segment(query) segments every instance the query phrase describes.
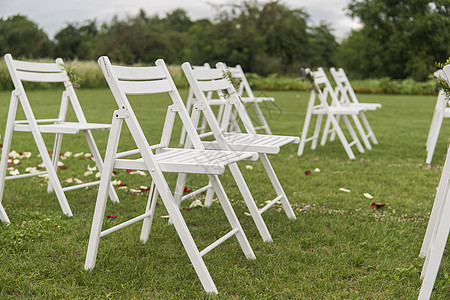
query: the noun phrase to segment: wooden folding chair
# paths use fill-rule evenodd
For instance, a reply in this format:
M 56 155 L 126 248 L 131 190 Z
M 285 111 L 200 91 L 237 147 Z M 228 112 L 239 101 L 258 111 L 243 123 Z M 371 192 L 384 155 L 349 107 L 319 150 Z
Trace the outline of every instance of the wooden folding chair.
M 330 71 L 336 84 L 335 92 L 339 99 L 341 104 L 348 105 L 354 105 L 358 106 L 363 107 L 367 110 L 375 110 L 383 106 L 379 103 L 363 103 L 359 102 L 359 101 L 343 68 L 339 68 L 337 71 L 333 66 Z
M 237 91 L 240 97 L 241 101 L 245 104 L 253 105 L 255 111 L 261 125 L 253 127 L 256 130 L 263 130 L 267 134 L 272 134 L 271 130 L 264 116 L 259 104 L 266 102 L 273 102 L 276 100 L 272 97 L 256 97 L 253 92 L 249 83 L 241 66 L 237 64 L 235 67 L 231 67 L 227 66 L 227 68 L 231 73 L 232 77 L 238 79 L 240 82 L 239 87 Z M 234 130 L 239 132 L 237 122 L 237 111 L 233 111 L 233 115 L 231 121 L 231 125 Z
M 257 152 L 268 176 L 273 186 L 277 196 L 261 209 L 257 210 L 249 191 L 247 196 L 243 195 L 252 216 L 264 240 L 271 240 L 267 233 L 261 230 L 259 223 L 264 224 L 260 215 L 276 203 L 280 201 L 287 215 L 291 220 L 296 218 L 282 187 L 269 161 L 267 154 L 275 154 L 279 152 L 281 146 L 291 143 L 299 143 L 299 137 L 268 135 L 264 135 L 256 134 L 256 131 L 234 87 L 230 81 L 224 77 L 226 70 L 226 66 L 222 63 L 218 63 L 215 68 L 208 70 L 194 70 L 188 62 L 185 62 L 182 67 L 190 85 L 194 92 L 196 100 L 195 109 L 191 115 L 194 125 L 197 124 L 201 114 L 206 118 L 208 124 L 212 131 L 200 135 L 200 138 L 214 137 L 214 141 L 205 141 L 203 143 L 207 149 L 218 149 L 240 151 L 248 151 Z M 224 105 L 224 111 L 220 126 L 214 115 L 206 95 L 209 92 L 216 92 L 221 98 L 215 101 L 219 104 Z M 247 133 L 228 132 L 233 108 L 237 111 L 240 119 Z M 183 187 L 185 178 L 179 178 L 180 179 L 177 183 L 177 188 Z M 222 91 L 226 90 L 228 95 L 224 96 Z M 233 175 L 235 170 L 230 168 Z M 210 201 L 205 205 L 211 205 Z
M 442 124 L 444 118 L 450 118 L 450 107 L 448 107 L 448 100 L 445 95 L 444 91 L 440 90 L 438 95 L 434 112 L 426 144 L 426 148 L 427 154 L 426 163 L 431 164 L 438 138 L 439 134 Z M 439 70 L 434 73 L 434 77 L 450 78 L 445 74 L 443 70 Z
M 360 132 L 364 130 L 358 118 L 358 114 L 363 110 L 361 108 L 345 106 L 340 105 L 338 100 L 334 96 L 333 90 L 323 70 L 319 70 L 316 72 L 312 72 L 308 69 L 306 71 L 314 77 L 313 87 L 311 91 L 310 99 L 308 103 L 307 111 L 303 127 L 298 152 L 300 157 L 303 153 L 306 142 L 312 141 L 311 149 L 315 149 L 318 141 L 322 120 L 325 115 L 327 117 L 327 121 L 320 145 L 324 145 L 327 138 L 327 134 L 334 131 L 338 136 L 346 152 L 350 159 L 356 159 L 351 148 L 355 144 L 359 152 L 364 153 L 364 150 L 347 116 L 351 116 Z M 340 117 L 342 118 L 353 140 L 352 142 L 348 142 L 339 124 Z M 317 115 L 317 119 L 314 131 L 313 136 L 307 137 L 312 115 Z M 331 103 L 327 103 L 329 94 L 331 99 Z M 316 96 L 320 101 L 316 105 Z M 330 129 L 331 124 L 332 128 Z
M 431 295 L 447 241 L 450 229 L 450 195 L 449 191 L 450 183 L 450 151 L 448 151 L 437 192 L 430 217 L 426 232 L 420 252 L 420 257 L 425 257 L 425 261 L 421 273 L 422 285 L 419 296 L 419 299 L 429 299 Z
M 371 139 L 374 144 L 378 144 L 378 142 L 365 115 L 365 111 L 373 111 L 381 108 L 381 104 L 377 103 L 360 103 L 342 67 L 337 70 L 334 68 L 330 68 L 330 71 L 336 84 L 335 90 L 334 91 L 336 96 L 339 100 L 340 104 L 346 106 L 346 105 L 364 109 L 360 111 L 359 116 L 367 132 L 366 136 Z M 331 140 L 334 140 L 335 134 L 333 131 L 331 138 Z
M 360 105 L 352 104 L 342 104 L 339 99 L 326 75 L 326 74 L 323 68 L 319 67 L 315 73 L 314 71 L 314 76 L 318 78 L 324 86 L 326 90 L 328 95 L 331 99 L 330 106 L 335 106 L 350 107 L 359 110 L 358 115 L 352 115 L 353 120 L 364 144 L 368 150 L 372 149 L 369 139 L 370 138 L 375 136 L 366 118 L 364 112 L 368 109 L 365 107 Z M 329 133 L 330 135 L 330 140 L 334 141 L 336 132 L 334 130 L 330 130 L 331 120 L 327 119 L 322 136 L 321 145 L 325 145 Z M 340 118 L 339 114 L 336 118 L 339 124 Z M 363 122 L 362 124 L 359 119 L 360 117 Z M 375 141 L 377 143 L 376 138 Z
M 100 238 L 110 233 L 144 219 L 140 240 L 145 243 L 148 239 L 157 198 L 159 194 L 203 286 L 206 292 L 217 293 L 217 290 L 202 258 L 207 253 L 230 237 L 235 236 L 247 258 L 254 259 L 254 254 L 221 184 L 217 176 L 224 172 L 226 166 L 234 164 L 238 161 L 248 159 L 256 160 L 257 154 L 249 152 L 213 151 L 204 149 L 173 81 L 163 60 L 156 60 L 156 67 L 128 67 L 112 65 L 107 57 L 99 57 L 99 63 L 110 88 L 119 107 L 114 113 L 105 158 L 95 210 L 85 265 L 85 270 L 94 268 Z M 199 252 L 164 176 L 163 172 L 206 174 L 223 208 L 232 230 L 203 250 Z M 102 231 L 102 225 L 106 206 L 107 188 L 111 180 L 111 174 L 114 168 L 121 169 L 136 169 L 149 172 L 153 180 L 145 212 L 141 215 L 123 223 Z M 128 99 L 128 95 L 146 95 L 168 93 L 174 103 L 168 109 L 160 143 L 150 146 Z M 195 145 L 195 149 L 184 149 L 168 148 L 175 118 L 178 113 L 187 131 L 191 143 Z M 138 149 L 117 153 L 121 129 L 123 125 L 124 120 Z M 126 159 L 122 158 L 134 154 L 141 154 L 141 159 Z
M 73 216 L 64 192 L 70 190 L 98 184 L 99 181 L 81 184 L 63 188 L 57 176 L 57 165 L 61 148 L 62 139 L 64 134 L 75 134 L 83 132 L 95 161 L 99 170 L 102 170 L 102 159 L 92 135 L 91 130 L 110 130 L 110 124 L 88 123 L 85 117 L 73 87 L 65 70 L 62 59 L 58 59 L 53 63 L 36 63 L 14 60 L 10 54 L 6 54 L 5 58 L 15 89 L 12 93 L 5 131 L 0 167 L 0 203 L 3 196 L 5 180 L 22 178 L 47 174 L 49 179 L 48 193 L 54 190 L 64 215 Z M 6 176 L 6 171 L 12 136 L 15 131 L 31 132 L 44 164 L 46 171 L 12 176 Z M 62 95 L 61 104 L 58 117 L 54 119 L 36 119 L 22 83 L 27 81 L 34 82 L 46 82 L 63 83 L 65 88 Z M 42 135 L 44 133 L 52 133 L 56 134 L 52 158 L 50 157 Z M 69 102 L 73 108 L 78 122 L 65 122 Z M 26 120 L 16 120 L 16 114 L 19 102 L 25 114 Z M 113 201 L 119 202 L 112 185 L 108 189 L 110 197 Z M 3 208 L 0 208 L 0 220 L 9 223 L 9 219 Z

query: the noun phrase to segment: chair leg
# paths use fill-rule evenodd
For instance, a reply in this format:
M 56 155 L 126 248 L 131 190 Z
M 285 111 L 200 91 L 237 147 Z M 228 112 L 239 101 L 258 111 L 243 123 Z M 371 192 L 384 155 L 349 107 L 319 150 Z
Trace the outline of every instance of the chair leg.
M 371 150 L 372 148 L 364 129 L 357 115 L 352 115 L 352 118 L 359 132 L 364 144 L 368 150 Z
M 284 210 L 289 219 L 296 219 L 295 213 L 294 212 L 280 183 L 275 173 L 267 156 L 267 154 L 263 154 L 261 153 L 260 152 L 259 157 L 273 186 L 276 192 L 277 196 L 283 196 L 280 200 L 282 204 Z
M 6 125 L 5 132 L 3 140 L 3 145 L 1 157 L 0 162 L 0 206 L 2 201 L 3 197 L 4 190 L 6 178 L 7 165 L 11 144 L 14 127 L 14 121 L 16 117 L 17 108 L 18 104 L 18 100 L 17 96 L 13 93 L 11 99 Z M 6 223 L 11 223 L 2 205 L 0 212 L 0 220 Z
M 236 215 L 222 186 L 216 175 L 208 175 L 209 179 L 216 193 L 221 204 L 225 214 L 232 228 L 239 228 L 238 232 L 236 233 L 236 237 L 245 255 L 249 259 L 256 259 L 255 255 L 253 252 L 249 243 Z
M 85 269 L 90 270 L 94 268 L 96 260 L 101 233 L 102 226 L 106 205 L 108 195 L 108 191 L 111 180 L 114 165 L 115 157 L 118 147 L 122 123 L 123 123 L 123 119 L 113 118 L 106 150 L 104 167 L 102 171 L 93 218 L 89 241 L 85 264 Z
M 265 242 L 271 242 L 272 240 L 271 236 L 257 207 L 255 202 L 241 173 L 236 163 L 234 163 L 229 165 L 230 170 L 241 193 L 260 234 L 262 238 Z
M 361 118 L 362 122 L 368 133 L 368 135 L 371 139 L 374 144 L 377 145 L 378 143 L 378 142 L 372 129 L 366 117 L 364 112 L 362 110 L 359 114 L 359 115 Z
M 143 221 L 143 225 L 142 227 L 140 239 L 142 243 L 146 243 L 148 240 L 150 233 L 152 223 L 156 206 L 158 196 L 158 192 L 154 183 L 152 182 L 149 194 L 146 210 L 146 214 L 149 214 L 149 217 L 146 217 Z
M 272 133 L 266 120 L 257 102 L 253 102 L 256 112 L 261 123 L 263 128 L 265 129 L 266 134 L 271 135 L 272 135 Z
M 58 133 L 56 134 L 55 135 L 55 140 L 52 155 L 52 165 L 57 173 L 58 167 L 59 158 L 60 154 L 62 141 L 63 135 L 62 133 Z M 47 188 L 47 192 L 50 193 L 54 191 L 53 186 L 52 186 L 50 181 L 49 180 Z
M 101 171 L 102 173 L 103 166 L 103 162 L 99 151 L 94 140 L 92 133 L 90 130 L 85 130 L 84 133 L 87 142 L 94 159 L 95 162 L 100 173 Z M 119 204 L 119 200 L 116 192 L 112 184 L 110 184 L 109 189 L 109 193 L 108 193 L 111 200 L 112 201 Z
M 336 136 L 336 131 L 334 130 L 331 132 L 330 141 L 334 141 Z M 339 115 L 337 115 L 336 118 L 338 124 L 339 124 L 341 116 Z
M 445 163 L 444 166 L 436 195 L 433 205 L 426 232 L 420 252 L 420 257 L 425 257 L 429 248 L 430 242 L 433 235 L 435 231 L 436 225 L 441 218 L 440 214 L 443 210 L 445 198 L 445 194 L 448 190 L 450 177 L 450 163 Z M 450 162 L 450 148 L 447 153 L 446 162 Z
M 298 150 L 297 155 L 300 156 L 303 154 L 304 149 L 306 142 L 309 126 L 311 121 L 312 113 L 311 114 L 312 105 L 308 105 L 308 109 L 306 114 L 304 124 L 303 126 Z
M 446 217 L 442 218 L 437 230 L 434 241 L 434 243 L 431 247 L 424 264 L 422 273 L 423 275 L 423 281 L 419 296 L 419 299 L 429 299 L 431 295 L 442 258 L 444 252 L 448 237 L 450 228 L 450 218 Z M 449 195 L 446 195 L 445 203 L 442 212 L 442 216 L 450 216 L 450 200 Z
M 329 114 L 329 116 L 330 118 L 333 126 L 347 154 L 352 161 L 353 159 L 354 161 L 355 157 L 347 140 L 341 129 L 338 124 L 335 118 L 331 114 L 331 118 Z M 346 119 L 347 118 L 344 118 L 344 122 Z M 348 118 L 347 121 L 348 123 Z
M 434 128 L 430 128 L 429 141 L 427 141 L 427 146 L 428 144 L 427 151 L 427 155 L 426 162 L 427 164 L 431 164 L 435 149 L 439 135 L 443 120 L 443 114 L 439 114 L 439 115 L 436 119 L 435 123 Z
M 176 188 L 175 186 L 174 200 L 177 206 L 180 207 L 182 199 L 181 201 L 181 199 L 183 195 L 185 185 L 187 177 L 187 174 L 185 173 L 179 173 L 177 179 Z
M 210 188 L 212 189 L 208 189 L 206 194 L 205 201 L 205 207 L 210 207 L 212 205 L 212 201 L 214 196 L 214 189 Z
M 320 132 L 321 125 L 323 117 L 323 115 L 321 114 L 319 114 L 316 121 L 316 124 L 313 137 L 315 138 L 312 141 L 311 149 L 313 150 L 316 149 L 317 144 Z
M 331 135 L 333 131 L 333 129 L 330 130 L 330 128 L 331 122 L 329 116 L 326 121 L 325 126 L 323 132 L 323 133 L 320 144 L 322 146 L 324 146 L 328 137 L 329 132 Z
M 349 131 L 351 136 L 355 142 L 358 150 L 359 150 L 359 152 L 363 153 L 365 152 L 363 147 L 356 134 L 347 116 L 345 115 L 343 115 L 342 118 L 343 118 L 347 128 L 348 128 Z

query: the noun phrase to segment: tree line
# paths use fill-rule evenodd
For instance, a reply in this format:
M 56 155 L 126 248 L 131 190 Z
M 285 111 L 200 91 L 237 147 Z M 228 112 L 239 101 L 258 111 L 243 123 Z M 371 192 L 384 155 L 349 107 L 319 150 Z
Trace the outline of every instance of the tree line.
M 351 0 L 346 13 L 362 22 L 362 27 L 354 31 L 345 39 L 338 44 L 330 23 L 322 22 L 317 26 L 309 26 L 310 17 L 303 8 L 291 8 L 279 1 L 262 2 L 255 0 L 246 0 L 239 3 L 218 7 L 215 19 L 191 20 L 184 9 L 175 9 L 164 16 L 148 15 L 143 9 L 136 15 L 121 19 L 116 16 L 109 22 L 98 24 L 96 20 L 88 20 L 83 23 L 70 23 L 56 33 L 53 40 L 34 22 L 22 15 L 16 15 L 0 20 L 0 55 L 11 52 L 15 58 L 28 58 L 61 57 L 65 59 L 94 60 L 103 55 L 108 55 L 113 61 L 126 64 L 143 63 L 152 63 L 158 58 L 164 58 L 168 64 L 178 64 L 189 60 L 193 65 L 222 61 L 230 65 L 241 64 L 245 71 L 266 75 L 274 73 L 285 74 L 297 74 L 299 67 L 343 67 L 355 77 L 364 78 L 387 77 L 398 79 L 409 78 L 424 80 L 434 71 L 433 62 L 445 60 L 450 54 L 450 4 L 448 0 L 429 1 L 425 0 Z

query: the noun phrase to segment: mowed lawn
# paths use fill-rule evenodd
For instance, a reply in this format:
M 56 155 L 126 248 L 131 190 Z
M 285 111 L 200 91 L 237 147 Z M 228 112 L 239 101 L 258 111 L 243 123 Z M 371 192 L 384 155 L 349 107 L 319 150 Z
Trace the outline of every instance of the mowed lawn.
M 96 266 L 92 272 L 84 271 L 84 263 L 97 191 L 97 187 L 66 192 L 74 217 L 66 217 L 62 213 L 55 195 L 46 193 L 46 182 L 42 177 L 6 181 L 3 204 L 11 220 L 10 226 L 0 225 L 0 298 L 102 298 L 199 299 L 208 298 L 229 299 L 416 299 L 421 283 L 419 276 L 424 261 L 418 256 L 440 176 L 450 131 L 450 121 L 444 120 L 431 169 L 425 166 L 425 144 L 437 96 L 359 95 L 360 101 L 381 103 L 383 108 L 367 115 L 379 142 L 371 151 L 359 154 L 355 148 L 356 160 L 350 161 L 338 140 L 312 151 L 308 143 L 303 156 L 297 157 L 297 145 L 284 146 L 279 155 L 269 156 L 296 214 L 297 220 L 289 220 L 278 204 L 264 213 L 263 217 L 273 237 L 273 243 L 264 243 L 260 237 L 229 171 L 220 177 L 257 258 L 249 262 L 233 237 L 206 255 L 205 262 L 219 291 L 219 296 L 205 294 L 173 226 L 167 224 L 166 212 L 160 199 L 149 240 L 145 245 L 139 242 L 140 222 L 101 239 Z M 299 135 L 303 125 L 309 92 L 265 92 L 276 97 L 276 102 L 262 107 L 274 134 Z M 181 211 L 200 250 L 230 230 L 219 204 L 215 202 L 211 208 L 197 208 Z M 152 143 L 158 143 L 169 99 L 164 96 L 153 96 L 149 100 L 137 96 L 133 103 L 141 125 Z M 108 89 L 81 89 L 77 92 L 88 120 L 92 122 L 110 122 L 116 105 Z M 147 193 L 132 194 L 128 189 L 118 189 L 120 204 L 108 202 L 106 214 L 117 217 L 105 219 L 104 226 L 109 227 L 144 213 Z M 261 207 L 275 195 L 260 161 L 239 163 L 254 197 Z M 60 93 L 52 90 L 29 91 L 29 97 L 39 117 L 57 116 Z M 32 152 L 32 157 L 22 159 L 17 169 L 23 174 L 26 168 L 41 163 L 30 133 L 15 133 L 11 150 Z M 62 161 L 68 168 L 57 171 L 62 179 L 94 180 L 95 174 L 84 176 L 88 166 L 94 163 L 83 156 L 76 158 L 72 156 Z M 448 249 L 444 254 L 433 293 L 433 299 L 450 299 L 450 264 Z M 82 135 L 67 136 L 63 140 L 62 152 L 87 153 L 89 149 Z M 149 176 L 131 175 L 121 169 L 115 176 L 132 189 L 151 185 Z M 0 130 L 3 137 L 10 96 L 10 92 L 0 92 Z M 194 189 L 207 182 L 204 176 L 188 177 L 187 188 Z M 103 155 L 105 150 L 108 132 L 96 132 L 94 136 Z M 129 132 L 123 130 L 120 149 L 127 150 L 133 147 Z M 175 147 L 178 143 L 180 129 L 178 120 L 172 139 Z M 173 188 L 177 176 L 168 173 L 167 178 Z M 382 209 L 372 209 L 371 203 L 386 204 Z M 54 136 L 48 135 L 46 139 L 50 150 Z M 193 200 L 187 200 L 181 206 L 188 207 Z M 181 90 L 182 97 L 186 99 L 187 91 Z M 373 199 L 365 198 L 364 193 L 372 195 Z M 349 189 L 348 193 L 338 189 Z

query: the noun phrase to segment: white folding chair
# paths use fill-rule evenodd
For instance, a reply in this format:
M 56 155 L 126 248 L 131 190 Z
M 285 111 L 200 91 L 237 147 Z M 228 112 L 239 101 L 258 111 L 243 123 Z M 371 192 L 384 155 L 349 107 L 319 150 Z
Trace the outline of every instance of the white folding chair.
M 193 106 L 195 98 L 193 91 L 191 87 L 189 87 L 188 92 L 186 103 L 187 113 L 191 113 Z M 179 144 L 184 145 L 186 141 L 186 133 L 187 135 L 186 128 L 182 126 Z M 201 134 L 205 132 L 206 130 L 207 124 L 205 119 L 202 119 L 201 124 L 201 125 L 197 127 L 197 131 Z M 199 69 L 197 70 L 206 69 L 204 70 L 209 69 L 211 68 L 209 64 L 210 63 L 206 63 L 202 66 L 193 66 L 194 69 Z M 220 118 L 222 114 L 222 107 L 224 106 L 220 106 L 218 116 Z M 212 99 L 212 93 L 208 93 L 208 99 Z
M 351 116 L 360 132 L 364 130 L 358 118 L 358 114 L 363 110 L 361 108 L 345 106 L 340 105 L 326 76 L 322 69 L 312 73 L 308 68 L 307 72 L 313 76 L 314 80 L 308 105 L 299 145 L 298 154 L 300 157 L 303 153 L 306 142 L 312 142 L 311 149 L 316 149 L 321 127 L 323 116 L 327 116 L 327 121 L 320 145 L 324 145 L 327 138 L 327 134 L 334 131 L 338 136 L 346 152 L 350 159 L 356 159 L 351 148 L 355 144 L 359 152 L 364 153 L 364 150 L 347 116 Z M 352 142 L 348 142 L 339 124 L 340 117 L 342 118 L 353 140 Z M 308 137 L 308 130 L 312 120 L 312 115 L 317 115 L 317 118 L 313 136 Z M 331 103 L 327 103 L 329 94 L 331 99 Z M 320 101 L 316 105 L 316 96 Z M 332 128 L 330 129 L 331 124 Z
M 359 102 L 357 97 L 352 87 L 350 82 L 343 69 L 344 68 L 339 68 L 337 71 L 333 66 L 330 71 L 336 84 L 335 93 L 340 99 L 341 104 L 347 104 L 355 105 L 363 107 L 367 110 L 375 110 L 383 106 L 379 103 L 363 103 Z
M 217 176 L 224 172 L 226 166 L 241 160 L 258 158 L 255 153 L 248 152 L 214 151 L 204 149 L 166 66 L 163 60 L 156 60 L 156 67 L 128 67 L 112 65 L 107 57 L 99 57 L 99 63 L 110 88 L 119 107 L 114 113 L 105 158 L 104 168 L 101 175 L 101 181 L 97 198 L 85 264 L 85 269 L 93 269 L 95 264 L 100 238 L 117 230 L 144 219 L 140 240 L 146 242 L 149 236 L 157 198 L 159 194 L 203 286 L 206 292 L 217 293 L 217 289 L 201 257 L 230 237 L 235 236 L 247 258 L 254 259 L 254 254 L 221 184 Z M 164 177 L 164 172 L 206 174 L 223 208 L 232 230 L 200 252 L 195 243 Z M 153 180 L 146 208 L 143 214 L 123 223 L 102 231 L 102 225 L 106 206 L 107 188 L 111 180 L 111 174 L 114 168 L 121 169 L 136 169 L 149 172 Z M 150 146 L 128 99 L 128 95 L 144 95 L 168 93 L 174 103 L 168 107 L 160 144 Z M 175 119 L 178 113 L 187 131 L 190 140 L 196 149 L 168 148 Z M 121 129 L 123 125 L 124 120 L 138 149 L 117 153 Z M 128 159 L 122 158 L 134 154 L 141 154 L 141 159 Z
M 437 142 L 437 141 L 442 124 L 444 118 L 450 118 L 450 107 L 448 107 L 448 100 L 445 95 L 444 91 L 440 90 L 438 95 L 434 112 L 429 132 L 426 144 L 426 148 L 427 154 L 426 163 L 431 164 Z M 443 70 L 439 70 L 434 73 L 435 78 L 436 77 L 446 78 L 446 75 Z
M 232 83 L 227 79 L 223 78 L 226 67 L 223 63 L 218 63 L 216 68 L 208 70 L 194 70 L 188 62 L 185 62 L 182 67 L 190 85 L 194 92 L 196 101 L 195 108 L 191 117 L 195 126 L 198 122 L 201 113 L 206 119 L 208 124 L 212 131 L 200 135 L 201 138 L 213 137 L 214 141 L 205 141 L 203 143 L 207 149 L 218 149 L 240 151 L 247 151 L 258 152 L 260 159 L 273 186 L 277 196 L 261 209 L 257 210 L 249 191 L 247 196 L 243 195 L 251 214 L 258 227 L 258 223 L 264 224 L 260 215 L 276 203 L 280 201 L 287 216 L 291 219 L 295 219 L 295 215 L 292 209 L 281 185 L 269 161 L 267 154 L 275 154 L 279 152 L 281 146 L 291 143 L 298 143 L 299 137 L 268 135 L 261 135 L 257 134 L 243 104 L 240 100 Z M 224 111 L 220 126 L 213 113 L 206 95 L 204 95 L 209 92 L 216 92 L 222 98 L 215 101 L 225 106 Z M 237 111 L 247 133 L 228 132 L 231 118 L 231 114 L 233 109 Z M 258 228 L 264 240 L 271 240 L 270 235 Z M 180 178 L 176 185 L 180 189 L 183 187 L 185 178 Z M 227 90 L 228 96 L 223 96 L 222 90 Z M 212 205 L 209 198 L 206 205 Z M 230 167 L 232 174 L 236 172 Z
M 381 108 L 381 104 L 377 103 L 360 103 L 342 67 L 337 70 L 334 68 L 330 68 L 330 71 L 336 84 L 335 90 L 335 94 L 339 101 L 341 105 L 347 105 L 356 107 L 364 109 L 359 113 L 359 117 L 360 117 L 367 133 L 366 136 L 371 139 L 374 144 L 378 144 L 378 142 L 365 115 L 365 111 L 372 111 Z M 334 140 L 335 133 L 333 131 L 331 139 Z
M 266 134 L 272 134 L 271 130 L 265 118 L 259 105 L 264 102 L 273 102 L 276 100 L 272 97 L 256 97 L 253 92 L 242 68 L 239 64 L 234 67 L 227 66 L 227 68 L 231 73 L 232 77 L 240 80 L 240 84 L 237 90 L 242 102 L 245 104 L 252 104 L 256 112 L 258 118 L 261 125 L 259 126 L 255 126 L 254 129 L 257 130 L 263 129 Z M 232 124 L 230 125 L 237 131 L 237 111 L 233 111 L 233 116 L 231 120 Z
M 87 123 L 86 119 L 72 85 L 66 72 L 63 68 L 63 59 L 57 59 L 55 63 L 36 63 L 14 60 L 10 54 L 6 54 L 5 58 L 15 89 L 12 93 L 5 131 L 0 167 L 0 203 L 3 196 L 5 180 L 22 178 L 47 174 L 49 179 L 48 192 L 55 191 L 58 200 L 64 214 L 73 216 L 65 195 L 65 191 L 97 184 L 99 181 L 81 184 L 63 188 L 57 176 L 57 165 L 61 148 L 63 134 L 76 134 L 82 131 L 99 170 L 102 170 L 102 159 L 92 135 L 91 130 L 110 130 L 110 124 Z M 14 176 L 6 176 L 8 157 L 11 146 L 12 134 L 17 131 L 31 132 L 44 164 L 46 170 L 41 172 L 22 174 Z M 54 119 L 36 119 L 22 83 L 22 82 L 46 82 L 63 83 L 65 88 L 62 94 L 61 104 L 58 117 Z M 56 134 L 52 158 L 50 157 L 42 136 L 43 132 Z M 65 122 L 69 102 L 73 108 L 77 122 Z M 16 114 L 19 102 L 25 114 L 26 120 L 16 120 Z M 112 201 L 119 202 L 116 194 L 111 184 L 109 188 L 109 194 Z M 10 222 L 3 208 L 0 208 L 0 219 L 4 222 Z
M 421 273 L 422 284 L 419 296 L 419 299 L 429 299 L 431 295 L 447 241 L 450 229 L 450 195 L 449 191 L 450 183 L 450 151 L 448 151 L 433 207 L 420 253 L 420 257 L 425 257 L 425 261 Z
M 447 241 L 450 229 L 450 156 L 450 149 L 448 149 L 446 158 L 438 188 L 430 217 L 425 235 L 420 252 L 420 257 L 426 257 L 421 274 L 421 278 L 423 281 L 419 296 L 419 299 L 429 299 L 431 295 Z M 450 83 L 450 66 L 446 66 L 438 75 L 445 79 Z

